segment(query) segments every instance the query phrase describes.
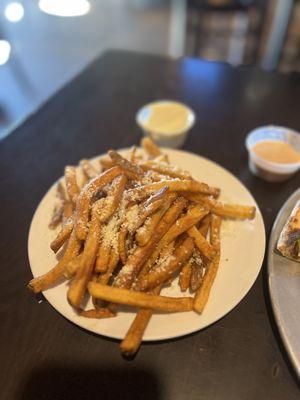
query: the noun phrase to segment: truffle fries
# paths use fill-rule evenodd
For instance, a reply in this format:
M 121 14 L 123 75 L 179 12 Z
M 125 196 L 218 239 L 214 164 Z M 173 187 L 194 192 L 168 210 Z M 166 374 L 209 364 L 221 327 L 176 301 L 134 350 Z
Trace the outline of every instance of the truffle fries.
M 118 305 L 125 305 L 137 309 L 137 314 L 121 344 L 121 351 L 127 355 L 133 355 L 138 349 L 149 322 L 154 312 L 185 312 L 194 310 L 201 315 L 208 300 L 219 266 L 221 249 L 220 234 L 221 218 L 249 219 L 255 216 L 255 207 L 227 204 L 218 200 L 220 189 L 194 179 L 188 172 L 170 164 L 167 156 L 148 138 L 144 138 L 141 143 L 142 149 L 131 148 L 127 158 L 113 150 L 99 160 L 104 172 L 99 172 L 90 161 L 82 159 L 78 168 L 66 166 L 63 185 L 61 181 L 58 186 L 59 205 L 53 215 L 51 227 L 55 229 L 60 224 L 60 229 L 49 247 L 55 252 L 60 251 L 61 258 L 49 272 L 30 281 L 28 287 L 36 293 L 45 290 L 65 280 L 69 280 L 66 298 L 80 317 L 97 319 L 118 317 Z M 160 294 L 167 285 L 177 285 L 177 277 L 180 290 L 188 292 L 186 297 L 167 297 Z M 77 171 L 84 177 L 84 184 L 77 185 Z M 92 308 L 85 309 L 87 295 L 91 297 Z M 194 297 L 188 293 L 195 293 Z

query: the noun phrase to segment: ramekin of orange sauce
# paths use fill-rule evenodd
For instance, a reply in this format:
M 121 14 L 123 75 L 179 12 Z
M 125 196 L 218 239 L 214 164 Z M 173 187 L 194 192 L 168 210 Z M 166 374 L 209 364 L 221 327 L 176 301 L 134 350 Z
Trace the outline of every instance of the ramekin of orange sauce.
M 249 167 L 252 173 L 268 181 L 277 182 L 283 181 L 288 179 L 296 173 L 300 168 L 300 134 L 288 128 L 275 126 L 264 126 L 251 131 L 246 138 L 246 144 L 249 154 Z

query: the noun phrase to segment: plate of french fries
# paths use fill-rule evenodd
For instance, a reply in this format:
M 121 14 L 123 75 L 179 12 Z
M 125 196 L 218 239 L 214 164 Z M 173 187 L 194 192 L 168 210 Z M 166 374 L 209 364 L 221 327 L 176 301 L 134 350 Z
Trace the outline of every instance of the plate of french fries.
M 239 180 L 222 167 L 200 156 L 182 151 L 158 148 L 149 138 L 143 138 L 140 146 L 118 151 L 110 150 L 106 154 L 90 160 L 81 160 L 78 166 L 66 166 L 64 176 L 49 189 L 36 210 L 30 228 L 28 243 L 29 260 L 34 278 L 27 285 L 35 293 L 43 292 L 44 296 L 55 309 L 72 322 L 94 333 L 122 340 L 120 346 L 124 355 L 133 355 L 143 341 L 168 339 L 185 335 L 199 330 L 215 322 L 235 307 L 247 293 L 253 284 L 261 268 L 265 250 L 265 231 L 262 217 L 255 200 Z

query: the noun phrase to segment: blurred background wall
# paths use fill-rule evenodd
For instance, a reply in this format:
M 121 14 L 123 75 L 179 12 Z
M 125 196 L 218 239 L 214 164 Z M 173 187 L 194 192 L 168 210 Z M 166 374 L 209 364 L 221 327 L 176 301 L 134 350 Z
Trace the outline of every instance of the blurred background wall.
M 1 0 L 0 5 L 0 139 L 11 132 L 13 128 L 48 99 L 51 95 L 77 74 L 89 63 L 107 49 L 122 49 L 174 57 L 188 56 L 199 57 L 209 60 L 227 62 L 233 65 L 251 65 L 268 70 L 276 70 L 287 72 L 300 70 L 300 1 L 284 0 L 31 0 L 17 1 Z

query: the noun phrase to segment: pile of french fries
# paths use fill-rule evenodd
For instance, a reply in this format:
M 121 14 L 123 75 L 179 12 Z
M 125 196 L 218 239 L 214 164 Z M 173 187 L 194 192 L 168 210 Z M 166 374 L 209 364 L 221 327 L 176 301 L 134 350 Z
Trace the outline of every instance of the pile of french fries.
M 207 302 L 219 265 L 221 247 L 220 240 L 220 226 L 223 218 L 252 219 L 255 215 L 255 207 L 222 203 L 218 199 L 221 190 L 193 179 L 188 172 L 171 165 L 167 156 L 147 137 L 141 140 L 141 150 L 133 147 L 125 158 L 113 150 L 99 160 L 99 171 L 87 160 L 82 160 L 77 168 L 70 166 L 65 167 L 65 181 L 58 184 L 57 189 L 60 205 L 55 208 L 50 225 L 51 229 L 61 225 L 59 232 L 50 245 L 55 254 L 60 250 L 62 255 L 57 264 L 47 273 L 30 281 L 28 287 L 36 293 L 43 291 L 67 279 L 70 281 L 67 291 L 68 302 L 84 318 L 108 318 L 117 316 L 118 305 L 131 306 L 138 310 L 136 316 L 120 346 L 123 354 L 132 355 L 138 350 L 148 323 L 154 311 L 174 312 L 195 311 L 201 315 Z M 177 276 L 181 292 L 188 292 L 188 296 L 175 298 L 160 295 L 161 290 L 172 283 Z M 84 309 L 87 294 L 91 296 L 93 307 L 89 310 Z M 78 173 L 84 178 L 79 185 Z

